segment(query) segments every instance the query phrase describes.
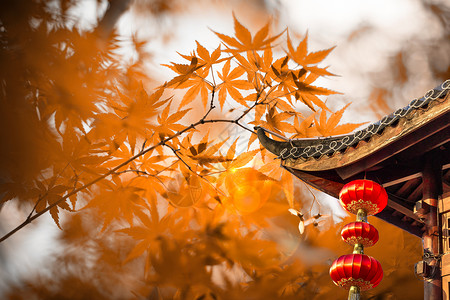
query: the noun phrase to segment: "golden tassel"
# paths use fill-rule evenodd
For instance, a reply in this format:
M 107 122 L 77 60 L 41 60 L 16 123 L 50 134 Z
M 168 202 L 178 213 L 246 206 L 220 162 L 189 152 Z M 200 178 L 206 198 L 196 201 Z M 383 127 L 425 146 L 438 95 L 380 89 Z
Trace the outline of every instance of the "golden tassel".
M 351 286 L 349 292 L 348 300 L 360 300 L 360 288 L 356 286 Z

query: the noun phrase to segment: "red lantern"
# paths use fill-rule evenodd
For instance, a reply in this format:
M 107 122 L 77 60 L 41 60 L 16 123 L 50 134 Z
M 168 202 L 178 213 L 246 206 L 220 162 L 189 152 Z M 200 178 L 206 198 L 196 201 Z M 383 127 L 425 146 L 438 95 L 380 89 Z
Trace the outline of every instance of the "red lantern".
M 383 187 L 373 181 L 367 180 L 355 180 L 345 184 L 339 195 L 340 202 L 343 208 L 356 215 L 359 209 L 363 209 L 367 215 L 374 215 L 381 211 L 386 207 L 388 198 L 387 194 Z
M 348 224 L 342 229 L 341 234 L 343 240 L 347 243 L 351 245 L 360 244 L 365 247 L 369 247 L 374 245 L 378 241 L 379 237 L 377 229 L 372 225 L 368 223 L 362 222 L 353 222 Z
M 376 287 L 380 282 L 383 276 L 383 271 L 381 265 L 377 260 L 370 256 L 362 254 L 350 254 L 348 255 L 343 255 L 334 261 L 330 269 L 330 275 L 335 284 L 348 290 L 352 286 L 359 287 L 361 291 L 363 291 Z

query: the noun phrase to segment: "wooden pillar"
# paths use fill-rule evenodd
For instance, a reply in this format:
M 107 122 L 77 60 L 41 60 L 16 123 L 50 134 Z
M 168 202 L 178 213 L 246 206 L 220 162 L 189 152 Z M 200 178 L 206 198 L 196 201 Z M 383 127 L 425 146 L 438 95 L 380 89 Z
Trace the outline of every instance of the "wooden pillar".
M 442 191 L 441 166 L 439 154 L 435 151 L 426 154 L 423 171 L 423 201 L 429 205 L 429 210 L 425 217 L 426 229 L 423 236 L 424 261 L 427 261 L 432 270 L 429 278 L 425 278 L 424 285 L 424 300 L 442 300 L 442 286 L 440 262 L 440 256 L 441 252 L 440 247 L 440 235 L 438 215 L 438 198 Z

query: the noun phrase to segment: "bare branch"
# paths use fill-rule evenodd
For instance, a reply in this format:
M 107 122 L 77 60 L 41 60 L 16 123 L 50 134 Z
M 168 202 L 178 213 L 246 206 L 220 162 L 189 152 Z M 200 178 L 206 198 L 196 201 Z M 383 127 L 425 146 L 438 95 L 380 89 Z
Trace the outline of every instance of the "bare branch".
M 179 160 L 180 161 L 189 169 L 189 171 L 206 181 L 206 182 L 214 188 L 218 195 L 220 192 L 223 196 L 224 195 L 226 194 L 224 193 L 213 184 L 203 175 L 199 173 L 194 171 L 190 165 L 186 162 L 185 162 L 178 152 L 179 152 L 179 150 L 174 148 L 170 145 L 168 144 L 164 144 L 164 146 L 165 146 L 171 149 L 171 150 Z

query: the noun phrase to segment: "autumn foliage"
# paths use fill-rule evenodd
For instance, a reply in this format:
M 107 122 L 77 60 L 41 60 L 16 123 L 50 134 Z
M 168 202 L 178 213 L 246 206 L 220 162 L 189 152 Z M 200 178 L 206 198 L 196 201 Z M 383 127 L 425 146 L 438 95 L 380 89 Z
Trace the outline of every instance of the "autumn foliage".
M 131 40 L 135 57 L 129 61 L 121 59 L 119 38 L 115 32 L 105 33 L 105 29 L 83 30 L 71 25 L 66 16 L 72 2 L 64 0 L 58 10 L 49 9 L 47 1 L 12 1 L 0 14 L 0 135 L 4 143 L 0 150 L 0 205 L 16 203 L 26 215 L 1 241 L 8 244 L 8 238 L 47 212 L 61 230 L 60 241 L 64 250 L 56 256 L 52 275 L 29 281 L 27 286 L 9 291 L 10 299 L 27 299 L 31 295 L 48 299 L 145 299 L 331 299 L 341 291 L 333 286 L 328 276 L 328 263 L 338 254 L 340 225 L 335 225 L 329 211 L 318 203 L 307 188 L 296 186 L 291 175 L 280 167 L 274 156 L 261 148 L 254 133 L 254 126 L 261 126 L 275 133 L 295 138 L 334 135 L 350 132 L 361 124 L 339 124 L 346 107 L 336 111 L 329 110 L 325 97 L 336 92 L 314 84 L 320 77 L 334 76 L 322 63 L 333 48 L 315 51 L 308 50 L 308 35 L 296 41 L 287 31 L 272 33 L 270 22 L 252 34 L 234 15 L 234 35 L 216 32 L 218 43 L 215 49 L 206 49 L 199 40 L 191 53 L 180 53 L 180 61 L 163 64 L 175 74 L 169 81 L 157 82 L 145 69 L 145 43 L 136 39 Z M 298 230 L 299 222 L 308 228 L 302 236 Z M 302 218 L 290 214 L 289 209 L 302 212 Z M 373 293 L 390 291 L 390 285 L 386 285 Z M 17 10 L 23 11 L 18 18 L 12 14 Z M 411 268 L 404 263 L 397 268 Z

